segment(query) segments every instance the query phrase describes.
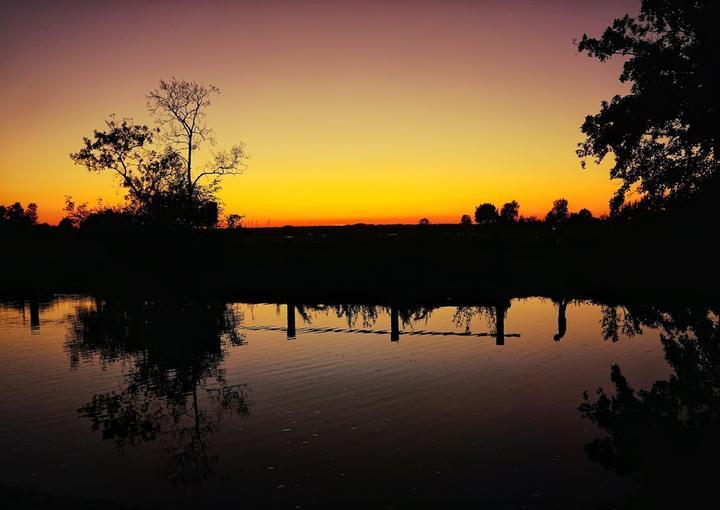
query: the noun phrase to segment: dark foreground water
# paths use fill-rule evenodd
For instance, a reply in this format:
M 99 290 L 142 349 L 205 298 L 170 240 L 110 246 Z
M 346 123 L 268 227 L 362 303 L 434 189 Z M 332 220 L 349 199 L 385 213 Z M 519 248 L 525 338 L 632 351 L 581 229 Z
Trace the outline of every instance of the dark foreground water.
M 215 301 L 104 299 L 82 296 L 57 296 L 40 300 L 4 301 L 0 308 L 0 499 L 16 506 L 59 504 L 172 508 L 226 506 L 233 508 L 397 507 L 544 508 L 650 507 L 690 499 L 682 483 L 703 484 L 699 457 L 717 452 L 718 416 L 718 320 L 712 307 L 618 307 L 579 301 L 533 298 L 500 302 L 492 306 L 395 307 L 250 304 Z

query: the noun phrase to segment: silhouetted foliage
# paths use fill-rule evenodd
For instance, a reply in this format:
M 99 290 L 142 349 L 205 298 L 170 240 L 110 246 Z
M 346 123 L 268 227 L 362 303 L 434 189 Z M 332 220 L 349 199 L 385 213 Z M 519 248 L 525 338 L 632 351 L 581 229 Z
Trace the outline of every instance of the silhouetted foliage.
M 483 203 L 476 208 L 474 216 L 475 216 L 475 222 L 478 224 L 482 224 L 493 223 L 497 222 L 499 218 L 499 214 L 496 207 L 490 203 Z
M 553 206 L 546 216 L 545 221 L 551 223 L 561 223 L 567 221 L 569 217 L 568 202 L 566 199 L 562 198 L 554 201 Z
M 419 221 L 419 225 L 424 225 L 422 226 L 430 225 L 430 223 L 429 219 L 425 218 L 421 218 Z
M 603 101 L 599 113 L 587 117 L 581 128 L 587 139 L 579 145 L 578 154 L 582 159 L 593 158 L 599 162 L 612 152 L 615 161 L 609 175 L 623 182 L 611 201 L 611 213 L 616 213 L 625 201 L 627 194 L 636 188 L 653 206 L 660 206 L 669 199 L 693 197 L 698 194 L 718 195 L 720 177 L 718 157 L 720 150 L 720 113 L 716 94 L 720 87 L 720 75 L 717 71 L 717 50 L 720 45 L 720 34 L 717 29 L 720 5 L 712 0 L 642 0 L 640 14 L 636 17 L 625 16 L 615 20 L 598 39 L 584 34 L 578 45 L 578 50 L 602 61 L 618 56 L 625 59 L 619 81 L 632 83 L 630 92 L 625 96 L 616 95 L 609 101 Z
M 212 85 L 207 86 L 194 82 L 179 80 L 173 77 L 169 80 L 160 80 L 159 86 L 147 95 L 148 110 L 155 115 L 163 139 L 179 156 L 182 168 L 182 180 L 190 213 L 193 214 L 193 201 L 198 188 L 205 188 L 211 195 L 217 191 L 223 177 L 230 175 L 240 175 L 246 169 L 246 154 L 243 143 L 235 144 L 228 150 L 213 151 L 208 162 L 197 171 L 193 165 L 193 157 L 205 142 L 215 144 L 212 129 L 205 124 L 206 110 L 211 105 L 211 97 L 220 93 L 219 89 Z
M 215 226 L 218 222 L 219 206 L 216 197 L 223 176 L 241 174 L 245 167 L 245 153 L 242 145 L 233 146 L 230 150 L 213 152 L 209 162 L 194 173 L 192 162 L 194 152 L 205 142 L 214 143 L 211 130 L 204 122 L 211 95 L 219 93 L 216 87 L 205 87 L 193 82 L 180 81 L 173 78 L 169 82 L 161 81 L 159 88 L 148 95 L 148 107 L 156 116 L 160 127 L 152 129 L 145 125 L 136 124 L 129 118 L 118 120 L 113 116 L 107 121 L 105 130 L 94 130 L 92 138 L 83 138 L 84 147 L 69 156 L 92 172 L 112 171 L 119 177 L 120 183 L 127 191 L 127 205 L 122 212 L 134 215 L 143 223 L 166 225 L 181 225 L 206 228 Z
M 108 207 L 103 205 L 100 199 L 96 207 L 90 207 L 87 202 L 76 204 L 70 195 L 66 195 L 64 211 L 66 215 L 58 225 L 62 228 L 83 228 L 84 230 L 101 231 L 115 231 L 128 228 L 133 225 L 137 224 L 139 218 L 127 208 L 119 207 Z
M 519 214 L 519 203 L 514 200 L 504 204 L 501 209 L 499 213 L 499 220 L 503 223 L 514 223 L 517 221 Z
M 237 229 L 242 228 L 242 220 L 244 216 L 237 214 L 230 214 L 226 216 L 225 221 L 226 228 L 231 229 Z
M 540 219 L 535 216 L 527 216 L 529 217 L 524 216 L 520 216 L 518 220 L 519 223 L 540 223 L 541 221 Z
M 490 334 L 495 337 L 498 345 L 503 345 L 505 337 L 505 320 L 509 309 L 511 305 L 511 300 L 504 298 L 498 298 L 493 306 L 471 306 L 465 305 L 457 307 L 453 317 L 453 321 L 457 327 L 464 327 L 466 333 L 471 333 L 471 323 L 474 317 L 484 317 L 490 330 Z
M 463 225 L 470 225 L 472 224 L 472 220 L 471 216 L 467 214 L 463 214 L 460 220 L 460 224 Z
M 580 413 L 607 432 L 607 436 L 593 441 L 586 446 L 589 458 L 621 476 L 629 477 L 637 482 L 637 492 L 628 498 L 628 508 L 701 508 L 715 497 L 715 471 L 711 468 L 720 453 L 720 437 L 717 433 L 720 423 L 720 327 L 717 310 L 693 306 L 666 313 L 652 307 L 641 309 L 623 308 L 624 323 L 630 325 L 630 330 L 639 331 L 642 325 L 661 328 L 661 339 L 667 361 L 674 371 L 669 379 L 656 381 L 649 390 L 634 390 L 616 364 L 611 367 L 611 380 L 615 387 L 615 395 L 608 395 L 600 388 L 594 401 L 585 393 Z M 616 338 L 617 327 L 613 326 L 609 336 Z M 617 307 L 606 308 L 616 313 Z
M 576 213 L 572 213 L 571 215 L 571 219 L 574 219 L 580 221 L 588 221 L 594 219 L 592 212 L 588 209 L 586 208 L 582 208 Z
M 20 202 L 16 202 L 8 206 L 0 205 L 0 227 L 11 228 L 15 229 L 20 228 L 26 228 L 37 224 L 37 205 L 34 203 L 29 203 L 25 209 Z

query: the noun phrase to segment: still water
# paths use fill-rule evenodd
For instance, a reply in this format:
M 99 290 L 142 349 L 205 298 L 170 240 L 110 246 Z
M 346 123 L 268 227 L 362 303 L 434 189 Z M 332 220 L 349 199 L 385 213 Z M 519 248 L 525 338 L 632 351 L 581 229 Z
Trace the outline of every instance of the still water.
M 390 508 L 439 504 L 456 507 L 513 508 L 595 508 L 651 500 L 669 501 L 676 496 L 661 488 L 663 463 L 693 463 L 698 450 L 713 451 L 702 434 L 710 427 L 717 433 L 718 320 L 711 306 L 672 311 L 651 307 L 612 306 L 576 300 L 514 299 L 490 306 L 411 306 L 247 304 L 204 300 L 137 300 L 65 295 L 36 300 L 5 300 L 0 309 L 0 492 L 12 494 L 11 501 L 68 501 L 80 508 L 95 502 L 154 508 L 208 507 L 219 504 L 240 507 L 314 508 L 322 506 Z M 653 458 L 660 445 L 677 444 L 676 451 Z M 694 412 L 700 425 L 687 422 Z M 684 385 L 673 391 L 679 375 Z

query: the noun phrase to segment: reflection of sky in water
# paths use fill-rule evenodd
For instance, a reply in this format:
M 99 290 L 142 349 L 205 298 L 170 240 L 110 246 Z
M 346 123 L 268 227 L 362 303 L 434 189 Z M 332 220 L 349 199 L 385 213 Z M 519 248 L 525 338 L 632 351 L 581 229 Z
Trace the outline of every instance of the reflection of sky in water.
M 597 304 L 570 302 L 566 309 L 567 331 L 559 343 L 552 338 L 558 333 L 558 304 L 544 299 L 513 300 L 504 317 L 505 345 L 496 345 L 497 309 L 415 308 L 397 310 L 398 341 L 391 341 L 393 312 L 390 308 L 295 306 L 295 335 L 288 339 L 288 305 L 219 304 L 182 310 L 127 308 L 100 302 L 101 317 L 94 298 L 65 297 L 37 305 L 40 323 L 31 328 L 30 308 L 4 304 L 0 310 L 0 387 L 2 478 L 5 484 L 70 495 L 132 503 L 178 505 L 266 501 L 311 503 L 343 498 L 351 500 L 420 501 L 445 493 L 475 501 L 537 506 L 588 507 L 619 496 L 626 485 L 587 459 L 583 446 L 599 434 L 596 427 L 578 415 L 583 390 L 610 389 L 610 366 L 618 363 L 634 388 L 646 387 L 670 374 L 656 330 L 648 329 L 630 338 L 624 334 L 622 309 L 618 313 L 618 341 L 606 340 L 610 312 Z

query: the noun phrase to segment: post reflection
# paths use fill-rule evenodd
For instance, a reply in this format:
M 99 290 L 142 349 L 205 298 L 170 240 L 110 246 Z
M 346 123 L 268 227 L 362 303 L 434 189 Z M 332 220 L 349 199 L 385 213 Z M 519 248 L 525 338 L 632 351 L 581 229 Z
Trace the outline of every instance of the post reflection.
M 518 373 L 542 373 L 531 384 L 544 389 L 542 362 L 550 360 L 561 373 L 577 375 L 551 388 L 568 391 L 564 409 L 552 409 L 552 419 L 578 418 L 578 395 L 602 382 L 590 382 L 592 370 L 569 369 L 561 360 L 569 352 L 574 363 L 602 370 L 612 362 L 595 358 L 603 351 L 624 361 L 610 368 L 611 390 L 587 394 L 580 406 L 580 415 L 598 427 L 597 439 L 580 429 L 574 431 L 572 449 L 591 461 L 622 477 L 636 482 L 625 503 L 626 508 L 698 507 L 712 495 L 712 472 L 703 469 L 720 451 L 714 434 L 720 424 L 720 343 L 717 307 L 699 306 L 669 307 L 630 305 L 596 305 L 564 297 L 523 301 L 497 298 L 474 304 L 322 304 L 290 303 L 274 306 L 234 305 L 221 300 L 199 299 L 75 298 L 58 307 L 54 300 L 37 297 L 37 319 L 44 335 L 59 326 L 65 334 L 63 359 L 74 369 L 89 361 L 119 374 L 114 388 L 74 388 L 71 418 L 122 453 L 140 447 L 170 484 L 185 487 L 203 485 L 206 491 L 221 486 L 208 481 L 239 480 L 236 455 L 284 446 L 312 465 L 316 462 L 313 433 L 337 445 L 349 437 L 382 442 L 386 429 L 340 427 L 329 435 L 320 430 L 348 412 L 345 390 L 363 404 L 386 394 L 349 386 L 340 394 L 326 381 L 346 376 L 355 381 L 355 369 L 374 374 L 375 362 L 391 364 L 410 359 L 422 359 L 401 381 L 424 387 L 425 368 L 440 351 L 442 361 L 432 367 L 453 367 L 434 383 L 450 378 L 454 384 L 435 393 L 441 403 L 422 417 L 432 424 L 447 414 L 443 402 L 457 397 L 455 367 L 467 381 L 480 365 L 504 374 L 504 384 L 522 392 L 528 384 Z M 636 374 L 625 365 L 653 346 L 626 339 L 639 334 L 655 343 L 659 331 L 664 352 L 654 359 L 673 368 L 672 377 L 654 376 L 655 383 L 632 384 Z M 245 373 L 246 381 L 227 376 L 224 368 L 234 346 L 245 346 L 245 334 L 256 329 L 258 351 L 234 351 L 246 355 Z M 30 297 L 1 305 L 14 308 L 17 327 L 31 339 Z M 377 407 L 368 403 L 369 423 L 384 423 L 385 414 L 399 412 L 393 406 Z M 264 364 L 280 362 L 290 367 L 286 374 L 275 370 L 266 388 Z M 573 315 L 575 330 L 584 332 L 573 342 L 553 343 L 568 336 L 568 311 Z M 522 362 L 523 372 L 509 371 L 528 351 L 539 354 Z M 518 410 L 535 404 L 533 396 L 516 400 Z M 235 450 L 223 453 L 219 448 L 231 434 Z M 308 385 L 295 390 L 297 366 Z M 485 402 L 493 402 L 494 388 L 485 381 Z M 294 359 L 298 353 L 314 352 L 320 369 L 304 356 Z M 294 336 L 306 341 L 289 349 L 285 339 Z M 299 407 L 309 396 L 326 405 Z M 416 399 L 407 407 L 410 416 L 423 404 Z M 340 355 L 356 356 L 332 369 Z M 460 405 L 454 422 L 463 427 Z M 516 329 L 529 334 L 529 340 L 519 339 Z M 413 429 L 398 429 L 398 433 L 413 435 Z M 256 469 L 252 483 L 264 477 Z M 271 436 L 274 429 L 283 431 L 280 438 Z M 32 337 L 35 345 L 49 337 Z M 618 480 L 618 491 L 626 489 L 625 482 Z M 292 471 L 297 481 L 304 470 Z M 556 469 L 554 461 L 542 469 Z
M 296 338 L 296 332 L 295 309 L 295 304 L 286 304 L 287 311 L 286 309 L 287 321 L 287 336 L 288 340 L 292 340 Z

